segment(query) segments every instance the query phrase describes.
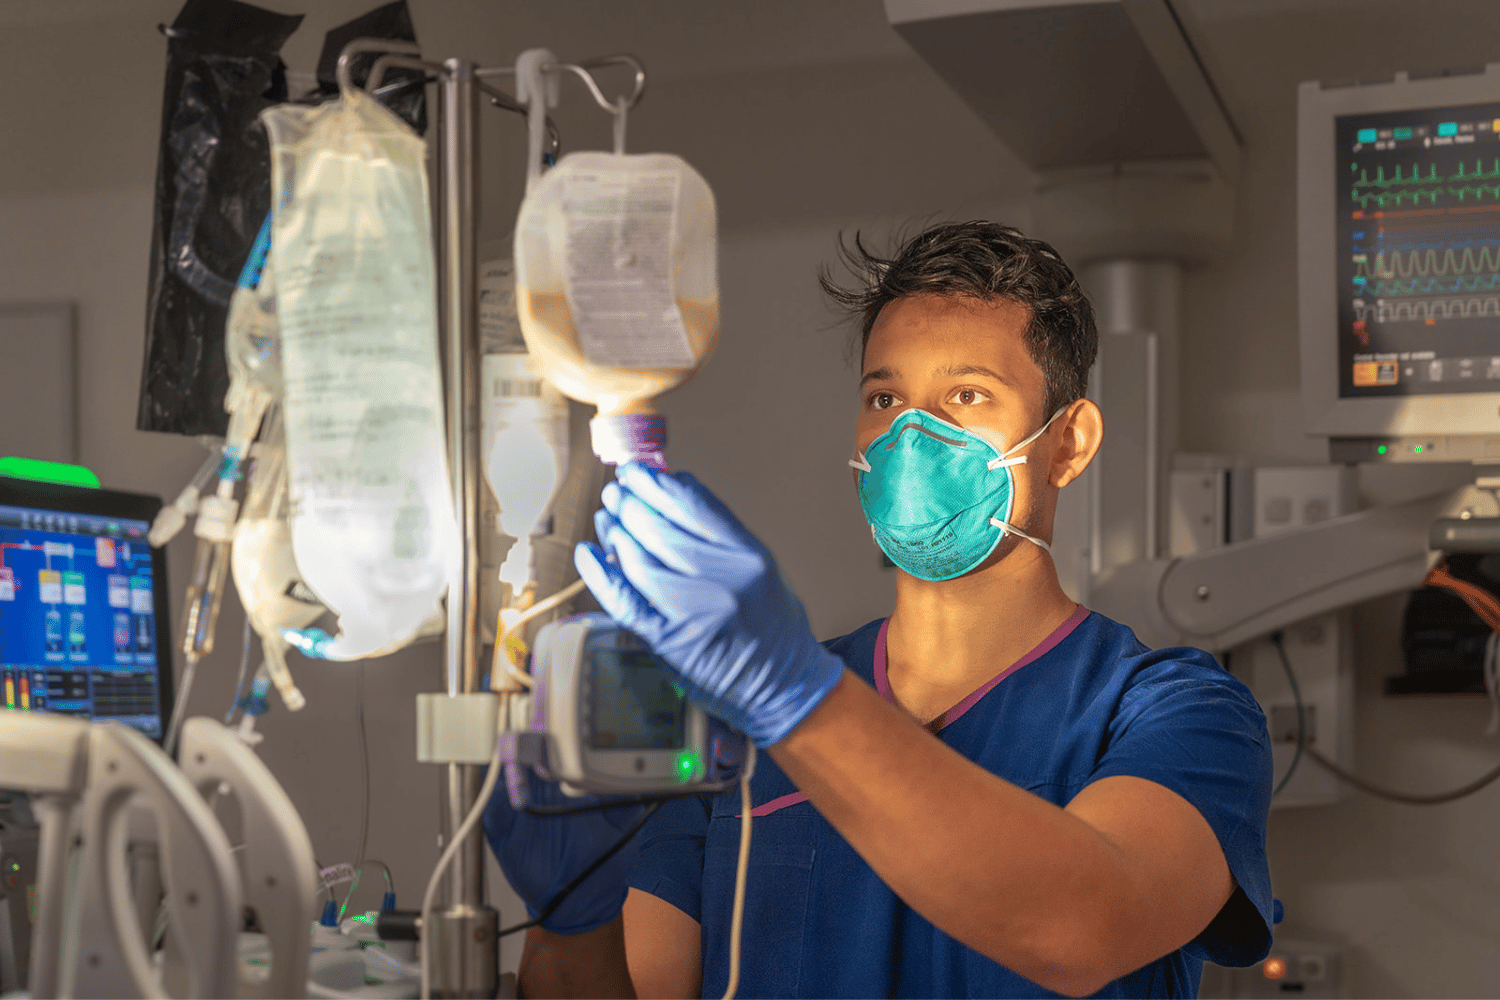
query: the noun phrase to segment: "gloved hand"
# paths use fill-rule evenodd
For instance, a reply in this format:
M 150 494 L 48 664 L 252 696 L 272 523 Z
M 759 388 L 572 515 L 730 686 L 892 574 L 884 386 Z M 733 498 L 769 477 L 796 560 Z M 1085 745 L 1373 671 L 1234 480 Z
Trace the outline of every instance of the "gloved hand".
M 548 903 L 580 873 L 613 846 L 644 811 L 639 805 L 561 816 L 539 816 L 515 810 L 509 802 L 504 781 L 498 782 L 482 817 L 486 837 L 510 885 L 525 902 L 530 919 L 536 919 Z M 620 915 L 627 893 L 629 875 L 640 846 L 639 834 L 569 894 L 541 926 L 550 931 L 566 935 L 580 934 L 604 925 Z M 557 785 L 538 778 L 528 770 L 529 792 L 533 804 L 546 806 L 577 805 L 589 800 L 566 797 Z
M 744 732 L 761 748 L 780 741 L 818 705 L 844 674 L 843 661 L 817 643 L 802 605 L 780 573 L 771 554 L 718 499 L 689 474 L 671 475 L 634 462 L 621 466 L 602 494 L 604 509 L 596 513 L 596 530 L 603 547 L 581 542 L 575 551 L 575 565 L 599 603 L 616 621 L 640 635 L 673 669 L 686 692 L 701 708 Z

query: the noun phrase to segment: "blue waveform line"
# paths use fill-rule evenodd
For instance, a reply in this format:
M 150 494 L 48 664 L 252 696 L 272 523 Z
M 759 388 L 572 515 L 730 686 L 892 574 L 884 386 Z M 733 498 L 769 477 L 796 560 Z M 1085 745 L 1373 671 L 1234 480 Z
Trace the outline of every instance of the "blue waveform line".
M 1423 295 L 1494 291 L 1500 290 L 1500 273 L 1494 274 L 1381 280 L 1370 284 L 1357 279 L 1355 283 L 1357 292 L 1382 296 Z

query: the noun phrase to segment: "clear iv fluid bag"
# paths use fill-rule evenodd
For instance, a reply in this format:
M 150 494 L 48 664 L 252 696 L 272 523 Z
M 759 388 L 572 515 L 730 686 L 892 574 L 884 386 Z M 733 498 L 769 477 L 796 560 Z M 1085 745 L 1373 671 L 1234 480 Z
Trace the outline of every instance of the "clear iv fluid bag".
M 597 406 L 602 417 L 654 412 L 653 399 L 686 381 L 710 357 L 718 338 L 717 229 L 715 199 L 705 180 L 681 158 L 667 154 L 621 155 L 599 152 L 570 153 L 536 183 L 523 202 L 517 223 L 515 250 L 518 313 L 526 344 L 541 374 L 568 396 Z
M 341 633 L 321 653 L 329 659 L 354 659 L 411 637 L 434 610 L 449 581 L 459 545 L 449 483 L 436 338 L 435 283 L 423 141 L 393 114 L 360 91 L 346 91 L 339 101 L 313 108 L 279 106 L 262 113 L 272 142 L 274 213 L 273 240 L 281 334 L 288 477 L 295 558 L 309 587 L 340 617 Z

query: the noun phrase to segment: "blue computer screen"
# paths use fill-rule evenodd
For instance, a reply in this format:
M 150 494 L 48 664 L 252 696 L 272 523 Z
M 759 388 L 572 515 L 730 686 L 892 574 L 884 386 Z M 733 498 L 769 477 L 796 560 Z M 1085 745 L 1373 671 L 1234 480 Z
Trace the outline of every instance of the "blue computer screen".
M 153 738 L 162 735 L 160 664 L 171 660 L 159 657 L 152 560 L 147 521 L 0 504 L 0 686 L 0 707 L 17 710 L 44 711 L 130 724 Z

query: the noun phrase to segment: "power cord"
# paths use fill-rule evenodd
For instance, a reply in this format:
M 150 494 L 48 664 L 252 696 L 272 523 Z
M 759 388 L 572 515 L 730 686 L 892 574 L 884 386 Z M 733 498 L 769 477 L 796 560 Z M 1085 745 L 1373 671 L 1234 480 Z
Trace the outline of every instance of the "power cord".
M 1434 805 L 1445 804 L 1471 795 L 1500 779 L 1500 766 L 1495 767 L 1470 783 L 1445 792 L 1425 794 L 1406 793 L 1377 785 L 1345 769 L 1305 743 L 1305 734 L 1303 726 L 1303 707 L 1294 672 L 1278 631 L 1271 639 L 1277 649 L 1291 685 L 1297 705 L 1299 726 L 1298 751 L 1340 779 L 1358 790 L 1379 798 L 1410 805 Z M 1287 779 L 1283 779 L 1277 791 L 1284 787 Z
M 661 806 L 665 800 L 659 799 L 647 806 L 644 812 L 620 838 L 591 863 L 543 906 L 538 917 L 499 931 L 497 936 L 502 937 L 537 926 L 551 917 L 570 894 L 624 847 L 644 826 L 649 819 Z M 619 807 L 621 803 L 611 803 L 608 807 Z
M 1297 736 L 1294 756 L 1286 772 L 1271 794 L 1273 799 L 1283 791 L 1296 771 L 1305 749 L 1305 708 L 1298 683 L 1284 645 L 1284 633 L 1280 629 L 1270 635 L 1270 641 L 1276 649 L 1287 676 L 1294 700 L 1297 723 Z

